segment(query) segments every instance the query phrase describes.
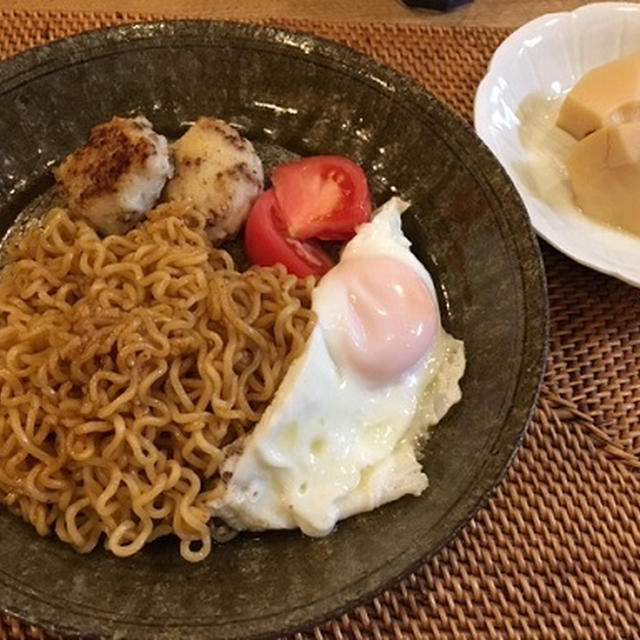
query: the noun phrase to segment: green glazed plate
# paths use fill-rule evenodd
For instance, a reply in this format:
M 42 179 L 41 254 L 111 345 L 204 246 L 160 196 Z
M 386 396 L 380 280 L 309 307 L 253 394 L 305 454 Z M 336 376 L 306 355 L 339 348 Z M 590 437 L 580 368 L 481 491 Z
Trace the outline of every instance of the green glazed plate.
M 268 164 L 295 155 L 334 153 L 346 155 L 365 166 L 377 204 L 396 193 L 413 202 L 403 221 L 414 250 L 435 278 L 446 329 L 465 342 L 468 365 L 462 384 L 463 398 L 436 428 L 424 451 L 424 466 L 431 487 L 420 498 L 408 497 L 342 523 L 325 539 L 310 539 L 295 531 L 243 535 L 215 549 L 207 560 L 194 566 L 181 559 L 176 539 L 158 540 L 132 559 L 117 559 L 102 549 L 82 556 L 52 537 L 46 538 L 0 507 L 0 609 L 58 632 L 108 638 L 165 639 L 235 638 L 276 635 L 308 626 L 368 599 L 428 559 L 459 531 L 497 485 L 522 438 L 536 397 L 543 368 L 546 339 L 546 302 L 544 278 L 538 247 L 520 200 L 502 168 L 466 124 L 419 86 L 396 72 L 335 43 L 279 29 L 243 24 L 177 21 L 129 25 L 80 35 L 33 50 L 0 64 L 0 232 L 8 229 L 19 212 L 43 207 L 52 186 L 51 167 L 85 140 L 91 127 L 115 115 L 145 114 L 160 132 L 174 137 L 199 115 L 214 115 L 232 122 L 256 144 Z

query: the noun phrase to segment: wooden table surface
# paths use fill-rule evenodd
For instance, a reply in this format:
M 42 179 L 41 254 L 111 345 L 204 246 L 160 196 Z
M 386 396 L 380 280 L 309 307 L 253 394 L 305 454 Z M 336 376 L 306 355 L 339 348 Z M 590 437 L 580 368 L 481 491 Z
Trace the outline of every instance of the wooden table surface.
M 400 0 L 138 0 L 0 0 L 0 9 L 64 9 L 69 10 L 153 12 L 190 17 L 204 17 L 224 19 L 280 17 L 305 18 L 344 21 L 376 21 L 402 23 L 411 22 L 451 25 L 471 25 L 516 27 L 537 16 L 548 12 L 569 10 L 588 3 L 583 0 L 477 0 L 448 14 L 407 8 Z

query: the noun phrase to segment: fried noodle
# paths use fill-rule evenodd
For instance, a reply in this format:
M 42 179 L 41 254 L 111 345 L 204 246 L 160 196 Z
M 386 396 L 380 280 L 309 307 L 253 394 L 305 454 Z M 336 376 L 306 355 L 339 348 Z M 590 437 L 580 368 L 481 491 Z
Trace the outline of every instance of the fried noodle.
M 172 533 L 179 537 L 182 557 L 193 562 L 204 559 L 212 550 L 207 503 L 223 489 L 218 470 L 226 447 L 240 442 L 260 418 L 292 360 L 300 354 L 315 321 L 309 302 L 314 279 L 299 280 L 281 268 L 252 268 L 240 274 L 228 253 L 212 247 L 204 232 L 205 218 L 181 202 L 154 209 L 147 221 L 125 235 L 98 236 L 92 228 L 58 208 L 51 211 L 41 225 L 19 234 L 7 244 L 5 265 L 0 274 L 0 500 L 32 524 L 42 536 L 51 532 L 83 553 L 91 551 L 101 540 L 116 556 L 130 556 L 157 537 Z

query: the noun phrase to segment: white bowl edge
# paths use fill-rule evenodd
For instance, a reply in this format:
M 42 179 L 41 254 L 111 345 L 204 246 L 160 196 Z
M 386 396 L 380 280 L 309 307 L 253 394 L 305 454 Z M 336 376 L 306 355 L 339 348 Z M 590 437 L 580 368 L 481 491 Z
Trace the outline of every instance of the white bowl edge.
M 490 125 L 496 112 L 491 96 L 499 79 L 503 91 L 509 88 L 501 72 L 509 63 L 514 74 L 512 61 L 518 60 L 523 49 L 534 51 L 541 43 L 544 35 L 559 33 L 562 28 L 573 38 L 585 24 L 591 24 L 601 31 L 610 27 L 612 12 L 634 13 L 638 20 L 638 43 L 635 50 L 640 51 L 640 4 L 617 2 L 605 2 L 582 6 L 574 11 L 545 14 L 527 23 L 508 36 L 495 51 L 490 61 L 485 75 L 477 89 L 474 102 L 474 121 L 476 132 L 503 165 L 522 198 L 535 231 L 553 246 L 577 262 L 640 288 L 640 238 L 612 229 L 605 228 L 586 218 L 572 205 L 576 217 L 563 219 L 552 217 L 557 212 L 549 202 L 542 201 L 525 185 L 503 147 L 509 145 L 527 158 L 527 153 L 521 141 L 503 138 L 501 147 Z M 623 39 L 621 35 L 611 45 L 611 49 L 606 56 L 596 47 L 591 48 L 596 52 L 595 58 L 589 61 L 589 67 L 571 69 L 572 84 L 589 68 L 619 57 Z M 518 131 L 523 127 L 517 114 L 523 97 L 528 95 L 526 86 L 517 90 L 522 94 L 510 104 L 503 103 L 504 109 Z M 561 98 L 572 87 L 566 84 L 553 89 L 558 106 Z M 620 262 L 619 253 L 628 254 L 629 260 Z M 536 78 L 540 88 L 543 80 Z M 624 29 L 627 23 L 620 19 Z M 534 67 L 533 77 L 538 73 Z M 634 255 L 639 257 L 631 262 Z

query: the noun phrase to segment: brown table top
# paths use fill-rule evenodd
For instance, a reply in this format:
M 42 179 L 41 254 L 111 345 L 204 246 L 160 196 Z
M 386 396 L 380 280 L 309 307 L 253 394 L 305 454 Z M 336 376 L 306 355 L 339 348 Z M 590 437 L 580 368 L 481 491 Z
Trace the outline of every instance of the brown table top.
M 544 13 L 569 10 L 590 2 L 582 0 L 476 0 L 471 4 L 448 13 L 410 9 L 399 0 L 363 0 L 352 2 L 341 0 L 259 0 L 152 0 L 89 0 L 0 0 L 0 9 L 55 10 L 97 12 L 150 12 L 190 17 L 203 16 L 220 19 L 274 19 L 285 18 L 343 22 L 373 22 L 430 24 L 436 26 L 475 26 L 516 27 L 531 19 Z

